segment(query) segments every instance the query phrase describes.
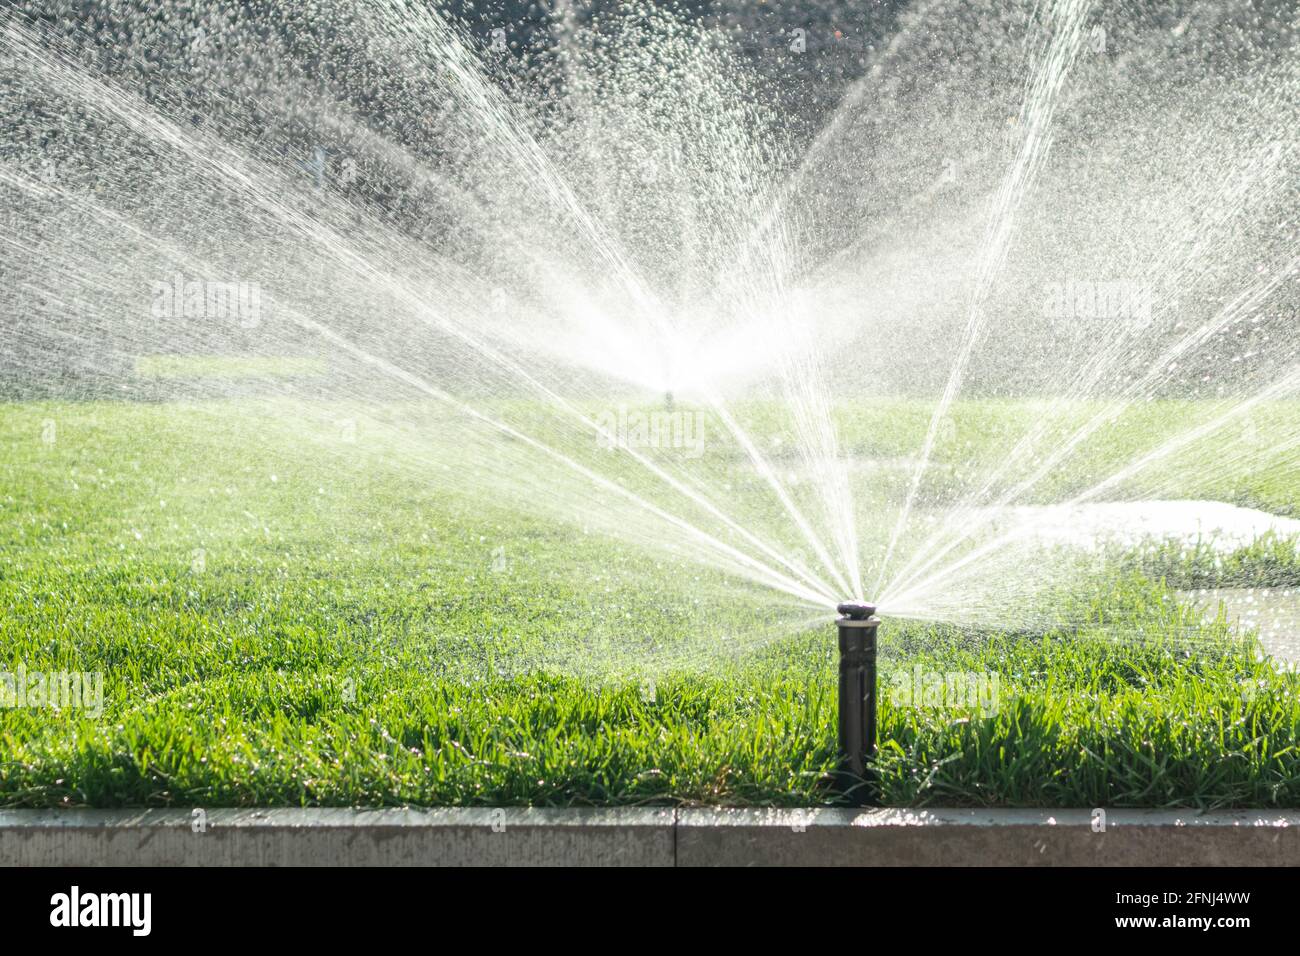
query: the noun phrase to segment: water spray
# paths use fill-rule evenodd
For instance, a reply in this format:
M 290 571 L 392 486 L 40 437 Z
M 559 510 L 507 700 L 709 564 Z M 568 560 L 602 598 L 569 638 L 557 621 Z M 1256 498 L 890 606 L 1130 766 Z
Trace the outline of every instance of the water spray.
M 836 776 L 836 789 L 853 804 L 859 806 L 873 804 L 878 798 L 877 780 L 870 764 L 876 753 L 877 721 L 877 635 L 880 619 L 875 616 L 876 605 L 859 602 L 845 602 L 836 607 L 841 616 L 837 620 L 839 647 L 838 732 L 839 764 Z

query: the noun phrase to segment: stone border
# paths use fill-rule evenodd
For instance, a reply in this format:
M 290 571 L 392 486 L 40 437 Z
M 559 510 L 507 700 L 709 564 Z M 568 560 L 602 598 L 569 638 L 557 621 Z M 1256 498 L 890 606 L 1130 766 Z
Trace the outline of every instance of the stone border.
M 1101 830 L 1092 810 L 944 810 L 881 809 L 862 811 L 831 809 L 783 811 L 700 809 L 679 812 L 677 823 L 677 865 L 986 866 L 1243 866 L 1300 864 L 1300 813 L 1254 811 L 1198 814 L 1194 811 L 1108 810 Z
M 367 810 L 329 809 L 207 810 L 198 817 L 190 810 L 100 811 L 0 811 L 0 865 L 280 866 L 491 865 L 515 866 L 556 864 L 672 866 L 674 861 L 675 812 L 672 808 L 624 809 L 449 808 Z
M 897 866 L 922 865 L 1061 865 L 1090 866 L 1300 865 L 1300 813 L 1255 811 L 1205 814 L 1183 811 L 1109 811 L 1103 832 L 1095 830 L 1092 810 L 723 809 L 621 808 L 589 809 L 447 808 L 367 810 L 333 809 L 0 811 L 0 865 L 148 866 L 333 865 L 621 865 L 651 866 L 784 865 Z

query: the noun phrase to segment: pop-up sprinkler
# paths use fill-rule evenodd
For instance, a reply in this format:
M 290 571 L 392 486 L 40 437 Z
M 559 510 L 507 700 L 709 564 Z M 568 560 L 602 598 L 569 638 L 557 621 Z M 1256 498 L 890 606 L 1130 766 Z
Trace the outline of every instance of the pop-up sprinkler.
M 876 606 L 862 602 L 845 602 L 836 607 L 841 616 L 837 620 L 840 656 L 839 667 L 838 722 L 839 765 L 835 788 L 855 806 L 874 804 L 878 796 L 876 779 L 869 763 L 876 754 L 877 720 L 877 635 L 880 619 L 874 616 Z

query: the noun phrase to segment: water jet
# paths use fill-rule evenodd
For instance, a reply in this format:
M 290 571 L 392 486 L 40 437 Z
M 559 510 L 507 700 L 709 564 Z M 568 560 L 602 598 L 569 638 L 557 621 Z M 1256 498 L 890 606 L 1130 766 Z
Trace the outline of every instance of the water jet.
M 875 616 L 876 606 L 864 602 L 852 601 L 839 604 L 836 609 L 841 615 L 837 620 L 839 652 L 838 723 L 838 743 L 839 763 L 836 775 L 836 789 L 852 803 L 859 806 L 872 804 L 878 800 L 877 782 L 870 764 L 876 753 L 877 719 L 877 636 L 880 619 Z

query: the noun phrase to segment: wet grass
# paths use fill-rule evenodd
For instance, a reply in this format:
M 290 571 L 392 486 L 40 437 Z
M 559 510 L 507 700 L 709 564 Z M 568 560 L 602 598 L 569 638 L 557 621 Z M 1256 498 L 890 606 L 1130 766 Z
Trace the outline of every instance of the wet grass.
M 1294 538 L 1268 533 L 1246 546 L 1225 552 L 1214 548 L 1210 542 L 1200 541 L 1189 547 L 1180 547 L 1169 544 L 1146 548 L 1123 557 L 1123 563 L 1151 576 L 1157 576 L 1171 587 L 1181 590 L 1199 588 L 1270 587 L 1287 588 L 1300 586 L 1300 543 Z
M 439 805 L 700 803 L 802 805 L 833 800 L 824 784 L 834 761 L 834 653 L 829 623 L 810 630 L 774 601 L 756 632 L 735 621 L 736 587 L 722 578 L 600 538 L 439 493 L 406 473 L 238 436 L 238 421 L 223 426 L 160 405 L 22 405 L 0 410 L 0 671 L 102 673 L 103 713 L 24 706 L 0 710 L 0 804 L 8 806 Z M 883 632 L 880 776 L 884 802 L 897 805 L 1294 806 L 1300 798 L 1300 682 L 1276 670 L 1218 622 L 1203 622 L 1173 601 L 1163 576 L 1182 586 L 1214 565 L 1172 554 L 1137 567 L 1084 601 L 1073 628 L 1036 635 L 972 634 L 890 623 Z M 1220 573 L 1295 566 L 1285 544 L 1263 543 Z

